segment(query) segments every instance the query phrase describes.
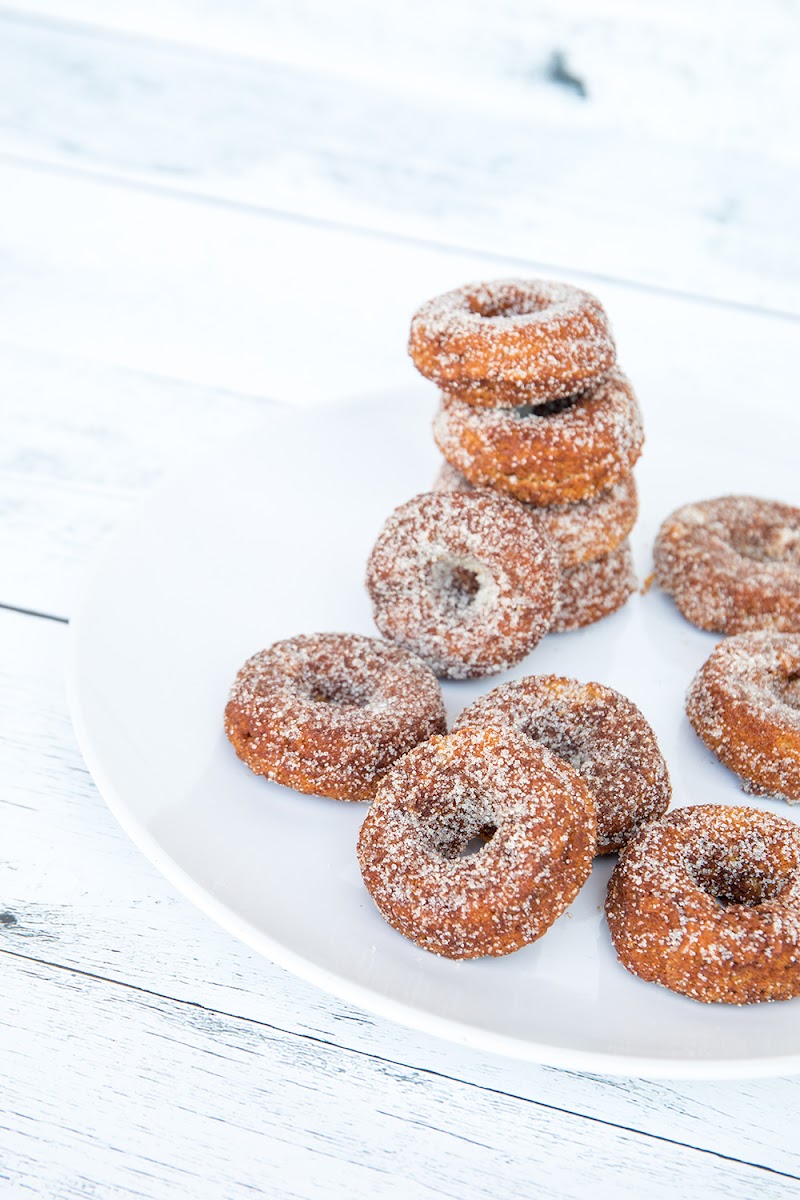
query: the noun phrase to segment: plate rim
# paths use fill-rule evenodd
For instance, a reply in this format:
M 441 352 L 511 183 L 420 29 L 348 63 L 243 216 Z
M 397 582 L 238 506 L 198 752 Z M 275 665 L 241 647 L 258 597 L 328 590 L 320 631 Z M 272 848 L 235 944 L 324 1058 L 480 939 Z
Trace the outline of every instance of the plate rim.
M 502 1034 L 452 1018 L 445 1018 L 387 996 L 313 962 L 255 926 L 209 892 L 167 853 L 123 799 L 96 754 L 80 697 L 79 661 L 86 611 L 95 581 L 103 575 L 104 565 L 128 531 L 138 527 L 168 492 L 180 492 L 185 484 L 236 444 L 269 426 L 269 417 L 264 417 L 246 431 L 241 431 L 171 472 L 128 511 L 90 561 L 74 614 L 69 620 L 65 673 L 67 704 L 79 748 L 100 796 L 126 835 L 150 863 L 192 905 L 256 953 L 307 982 L 374 1015 L 422 1033 L 484 1053 L 495 1053 L 511 1059 L 572 1071 L 616 1077 L 670 1080 L 724 1080 L 761 1078 L 800 1073 L 800 1052 L 743 1058 L 669 1058 L 575 1049 Z M 376 391 L 382 395 L 407 393 L 409 388 L 381 389 L 347 397 L 336 397 L 316 406 L 304 406 L 273 402 L 271 410 L 288 416 L 316 410 L 325 411 L 373 407 Z

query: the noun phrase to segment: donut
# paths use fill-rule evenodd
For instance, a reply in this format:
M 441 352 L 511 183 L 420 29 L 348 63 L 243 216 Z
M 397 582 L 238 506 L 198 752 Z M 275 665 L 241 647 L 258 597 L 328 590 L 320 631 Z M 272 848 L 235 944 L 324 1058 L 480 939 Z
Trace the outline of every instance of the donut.
M 608 686 L 551 675 L 524 677 L 499 686 L 479 697 L 459 715 L 455 730 L 468 726 L 510 728 L 553 752 L 577 770 L 595 802 L 597 817 L 596 854 L 613 853 L 627 843 L 644 823 L 657 819 L 668 809 L 672 790 L 666 765 L 650 725 L 632 701 Z
M 616 352 L 605 312 L 599 301 L 589 293 L 565 283 L 512 279 L 468 285 L 431 299 L 417 310 L 411 321 L 409 352 L 418 370 L 446 390 L 452 390 L 462 402 L 479 406 L 516 405 L 571 396 L 609 371 L 615 363 Z
M 611 488 L 587 500 L 569 504 L 556 504 L 540 507 L 529 505 L 525 509 L 533 519 L 538 519 L 552 540 L 563 569 L 597 559 L 617 549 L 633 528 L 638 514 L 638 494 L 633 474 L 628 474 Z M 444 461 L 433 485 L 433 491 L 471 491 L 476 488 L 451 465 Z
M 225 711 L 225 730 L 238 756 L 255 773 L 302 792 L 344 800 L 370 800 L 382 776 L 397 759 L 420 742 L 447 729 L 441 689 L 431 671 L 410 652 L 372 638 L 352 634 L 324 633 L 293 637 L 252 655 L 237 674 Z
M 549 540 L 516 503 L 486 492 L 463 493 L 451 492 L 421 494 L 396 509 L 386 523 L 372 551 L 367 568 L 367 587 L 372 600 L 375 622 L 383 635 L 419 655 L 438 676 L 466 678 L 496 673 L 519 661 L 537 645 L 548 629 L 555 609 L 558 580 L 558 560 Z
M 720 643 L 696 675 L 687 695 L 686 712 L 695 731 L 722 763 L 742 778 L 746 792 L 778 796 L 792 803 L 800 802 L 800 635 L 768 632 L 737 634 Z
M 443 455 L 469 482 L 498 489 L 519 500 L 541 505 L 582 501 L 612 487 L 630 472 L 640 454 L 644 439 L 640 412 L 632 388 L 621 372 L 615 372 L 572 398 L 539 406 L 503 409 L 476 408 L 443 393 L 440 409 L 433 424 L 434 438 Z
M 454 959 L 505 955 L 539 938 L 574 899 L 590 874 L 595 836 L 593 801 L 579 775 L 555 755 L 511 730 L 464 728 L 450 735 L 434 737 L 408 753 L 382 780 L 375 800 L 361 828 L 357 852 L 363 880 L 382 916 L 393 928 L 431 952 Z
M 615 612 L 625 604 L 638 587 L 630 544 L 626 540 L 617 550 L 596 560 L 577 565 L 561 572 L 557 605 L 551 622 L 550 633 L 564 633 L 589 625 Z
M 738 1004 L 787 999 L 800 994 L 800 826 L 785 818 L 743 806 L 699 805 L 678 810 L 646 828 L 624 848 L 610 880 L 605 911 L 614 946 L 621 963 L 635 975 L 700 1001 Z
M 655 573 L 660 586 L 673 597 L 682 615 L 701 629 L 731 634 L 769 628 L 783 632 L 800 632 L 800 509 L 784 504 L 748 496 L 729 496 L 679 507 L 662 525 L 654 547 Z

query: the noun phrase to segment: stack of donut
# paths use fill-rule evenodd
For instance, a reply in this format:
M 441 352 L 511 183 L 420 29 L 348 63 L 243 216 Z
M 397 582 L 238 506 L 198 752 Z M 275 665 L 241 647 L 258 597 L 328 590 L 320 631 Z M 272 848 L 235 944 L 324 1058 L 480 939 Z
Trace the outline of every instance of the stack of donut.
M 446 460 L 430 492 L 416 497 L 390 515 L 370 557 L 366 579 L 380 633 L 419 655 L 440 677 L 467 678 L 499 672 L 522 660 L 548 631 L 563 632 L 588 625 L 618 610 L 637 587 L 628 537 L 639 511 L 632 469 L 644 443 L 640 411 L 629 381 L 615 368 L 616 354 L 605 311 L 595 297 L 566 283 L 508 280 L 463 287 L 426 302 L 412 318 L 409 351 L 420 373 L 440 385 L 441 399 L 433 435 Z
M 616 367 L 616 352 L 605 311 L 597 298 L 569 284 L 540 281 L 505 280 L 457 289 L 423 304 L 412 320 L 409 351 L 419 372 L 439 385 L 442 397 L 433 436 L 446 461 L 434 486 L 439 490 L 490 488 L 515 500 L 551 534 L 560 560 L 559 597 L 550 630 L 560 632 L 588 625 L 622 606 L 636 586 L 628 537 L 637 517 L 638 501 L 632 470 L 643 444 L 642 418 L 630 383 Z

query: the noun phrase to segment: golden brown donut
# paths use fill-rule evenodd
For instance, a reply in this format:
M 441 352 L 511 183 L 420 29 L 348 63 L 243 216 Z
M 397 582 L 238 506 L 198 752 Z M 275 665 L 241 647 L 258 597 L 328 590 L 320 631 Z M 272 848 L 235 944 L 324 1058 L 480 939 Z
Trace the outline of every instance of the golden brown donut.
M 630 473 L 641 452 L 644 439 L 640 412 L 631 386 L 622 374 L 616 371 L 573 398 L 533 408 L 477 408 L 445 395 L 433 425 L 434 439 L 445 458 L 472 483 L 497 489 L 519 500 L 539 505 L 561 504 L 585 500 L 613 486 Z
M 301 792 L 345 800 L 371 800 L 383 773 L 405 752 L 433 734 L 446 731 L 446 719 L 440 687 L 430 670 L 410 652 L 376 639 L 350 634 L 325 633 L 299 636 L 277 643 L 251 657 L 237 674 L 225 712 L 225 730 L 238 756 L 256 773 Z
M 699 628 L 724 633 L 738 633 L 765 628 L 786 632 L 800 632 L 800 508 L 749 496 L 729 496 L 679 507 L 663 524 L 657 537 L 654 554 L 657 581 L 666 592 L 672 594 L 681 613 Z
M 591 624 L 615 612 L 624 605 L 638 587 L 630 545 L 626 540 L 617 550 L 594 561 L 584 563 L 560 572 L 557 607 L 551 622 L 550 632 L 558 633 L 568 632 Z
M 597 854 L 613 853 L 629 841 L 643 824 L 662 816 L 670 803 L 671 789 L 667 768 L 652 729 L 638 708 L 627 697 L 604 685 L 551 675 L 531 676 L 500 685 L 479 698 L 459 715 L 454 729 L 470 726 L 510 728 L 547 748 L 570 764 L 579 773 L 595 802 L 597 813 Z
M 800 635 L 768 632 L 757 632 L 732 636 L 721 642 L 697 674 L 687 694 L 686 712 L 697 734 L 725 765 L 743 779 L 745 791 L 781 797 L 791 803 L 800 802 Z
M 491 406 L 533 403 L 572 395 L 609 371 L 617 358 L 605 311 L 595 296 L 568 284 L 534 280 L 510 279 L 464 286 L 428 301 L 415 313 L 411 324 L 409 351 L 418 370 L 446 390 L 454 390 L 464 403 Z
M 382 780 L 374 803 L 363 824 L 358 843 L 358 858 L 365 884 L 383 917 L 391 926 L 427 950 L 454 959 L 505 955 L 539 938 L 574 899 L 590 874 L 596 829 L 593 801 L 577 772 L 547 750 L 510 730 L 465 728 L 446 737 L 434 737 L 407 754 Z M 465 853 L 477 837 L 485 843 L 474 853 Z
M 646 828 L 625 847 L 609 882 L 606 905 L 607 922 L 619 960 L 632 973 L 700 1001 L 738 1004 L 787 999 L 800 994 L 800 827 L 788 819 L 746 807 L 702 805 L 678 810 Z
M 556 602 L 559 563 L 549 540 L 519 506 L 506 498 L 486 492 L 462 493 L 424 493 L 396 509 L 386 522 L 368 561 L 367 582 L 377 626 L 383 635 L 419 655 L 438 676 L 466 678 L 496 673 L 519 661 L 535 647 L 549 628 Z
M 532 519 L 539 520 L 552 540 L 563 569 L 600 558 L 618 548 L 632 530 L 638 514 L 638 496 L 635 480 L 631 472 L 611 488 L 587 500 L 574 503 L 543 506 L 526 505 L 526 510 Z M 472 491 L 476 488 L 450 464 L 444 461 L 433 485 L 433 491 Z

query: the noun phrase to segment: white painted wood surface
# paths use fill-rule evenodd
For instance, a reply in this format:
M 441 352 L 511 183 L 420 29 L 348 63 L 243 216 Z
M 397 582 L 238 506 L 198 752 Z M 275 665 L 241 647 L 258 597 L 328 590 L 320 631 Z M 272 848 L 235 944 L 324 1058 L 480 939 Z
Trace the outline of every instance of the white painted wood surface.
M 303 984 L 234 942 L 174 893 L 119 831 L 84 769 L 70 729 L 61 677 L 67 618 L 74 612 L 93 551 L 158 479 L 253 423 L 274 398 L 307 404 L 409 380 L 404 344 L 409 313 L 421 298 L 465 279 L 546 265 L 569 277 L 594 279 L 614 317 L 626 366 L 636 381 L 669 357 L 671 338 L 695 339 L 698 370 L 675 386 L 702 390 L 735 378 L 739 396 L 781 386 L 797 351 L 798 280 L 796 82 L 797 12 L 788 4 L 718 7 L 605 5 L 504 2 L 492 15 L 474 1 L 387 9 L 356 0 L 338 6 L 184 0 L 121 6 L 40 0 L 0 11 L 0 606 L 0 814 L 0 969 L 3 1084 L 0 1106 L 0 1191 L 11 1196 L 393 1196 L 668 1195 L 677 1190 L 743 1198 L 800 1195 L 800 1151 L 794 1126 L 800 1080 L 674 1084 L 580 1076 L 479 1054 L 386 1023 Z M 653 342 L 645 347 L 627 337 L 628 313 L 644 304 L 652 314 Z M 589 94 L 554 78 L 553 52 Z

